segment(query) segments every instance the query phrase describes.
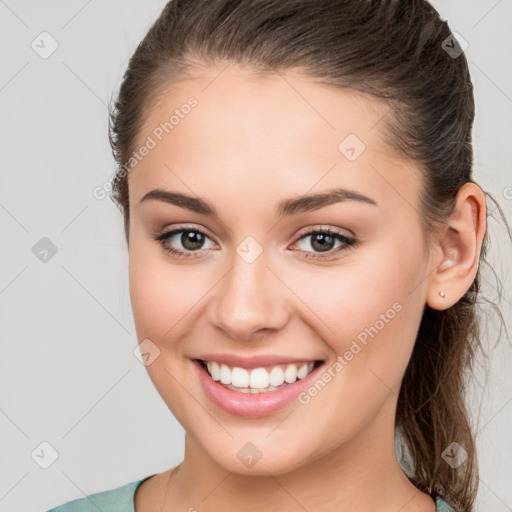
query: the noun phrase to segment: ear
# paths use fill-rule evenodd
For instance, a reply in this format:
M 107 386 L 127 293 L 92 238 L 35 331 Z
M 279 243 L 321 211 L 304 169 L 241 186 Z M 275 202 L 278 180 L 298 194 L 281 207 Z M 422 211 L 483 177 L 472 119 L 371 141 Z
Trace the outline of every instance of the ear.
M 457 302 L 467 291 L 473 282 L 478 270 L 479 260 L 483 238 L 486 230 L 486 220 L 487 214 L 485 194 L 479 186 L 474 183 L 465 183 L 458 192 L 453 210 L 443 227 L 438 232 L 432 247 L 432 261 L 434 270 L 430 275 L 428 281 L 426 302 L 431 309 L 442 310 L 447 309 Z M 444 297 L 440 296 L 440 292 L 444 292 Z

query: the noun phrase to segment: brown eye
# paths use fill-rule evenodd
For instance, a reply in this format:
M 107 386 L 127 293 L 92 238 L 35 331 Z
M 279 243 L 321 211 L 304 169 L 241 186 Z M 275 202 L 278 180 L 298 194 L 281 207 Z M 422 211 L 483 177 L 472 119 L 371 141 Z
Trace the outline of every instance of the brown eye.
M 204 249 L 205 251 L 208 247 L 204 248 L 205 242 L 209 241 L 215 246 L 208 235 L 199 229 L 196 228 L 192 229 L 179 228 L 153 236 L 167 252 L 180 257 L 197 257 L 202 255 Z
M 345 249 L 354 247 L 358 242 L 354 239 L 346 236 L 330 229 L 319 229 L 310 231 L 305 234 L 300 236 L 294 245 L 298 244 L 309 238 L 310 238 L 309 243 L 304 242 L 302 248 L 298 248 L 307 254 L 304 255 L 309 258 L 319 258 L 319 259 L 333 255 Z M 314 250 L 312 251 L 307 251 L 308 247 Z M 340 242 L 340 245 L 336 246 L 336 242 Z M 325 256 L 321 254 L 325 252 Z
M 317 233 L 312 236 L 311 245 L 315 250 L 322 252 L 327 251 L 333 248 L 335 244 L 336 240 L 333 236 L 327 234 L 321 233 Z
M 182 231 L 182 234 L 180 240 L 181 243 L 186 250 L 196 250 L 201 248 L 204 243 L 205 239 L 204 235 L 200 232 L 190 230 L 192 231 Z

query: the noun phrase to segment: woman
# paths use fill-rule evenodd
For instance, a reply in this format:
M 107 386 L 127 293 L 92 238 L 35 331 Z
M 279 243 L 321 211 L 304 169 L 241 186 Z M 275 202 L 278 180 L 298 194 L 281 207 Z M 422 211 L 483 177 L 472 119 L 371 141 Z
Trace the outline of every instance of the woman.
M 56 512 L 92 509 L 146 512 L 156 510 L 331 510 L 426 512 L 473 509 L 478 477 L 474 440 L 463 398 L 465 374 L 480 343 L 475 305 L 479 288 L 479 266 L 486 253 L 486 194 L 472 179 L 471 133 L 475 113 L 472 86 L 463 50 L 435 9 L 424 0 L 213 0 L 170 1 L 132 56 L 111 116 L 110 139 L 118 167 L 112 196 L 123 212 L 129 256 L 130 295 L 142 357 L 156 389 L 186 431 L 184 461 L 173 469 L 51 509 Z

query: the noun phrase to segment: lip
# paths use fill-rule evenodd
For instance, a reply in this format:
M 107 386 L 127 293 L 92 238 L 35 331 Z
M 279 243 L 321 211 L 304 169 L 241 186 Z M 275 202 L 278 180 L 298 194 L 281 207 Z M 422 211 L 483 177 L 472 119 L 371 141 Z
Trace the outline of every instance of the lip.
M 232 354 L 224 354 L 206 354 L 195 357 L 194 359 L 200 359 L 204 361 L 213 361 L 226 364 L 232 367 L 240 367 L 246 369 L 253 369 L 261 367 L 276 366 L 282 364 L 306 363 L 312 361 L 318 361 L 322 359 L 314 357 L 310 359 L 299 358 L 295 358 L 288 356 L 269 355 L 247 356 L 239 356 Z
M 197 358 L 191 361 L 197 372 L 199 379 L 208 398 L 217 406 L 225 412 L 234 415 L 252 418 L 270 415 L 290 405 L 297 399 L 298 395 L 308 388 L 322 370 L 325 365 L 325 360 L 303 379 L 299 379 L 292 384 L 289 384 L 280 389 L 263 393 L 246 393 L 234 391 L 226 388 L 213 379 L 206 369 Z

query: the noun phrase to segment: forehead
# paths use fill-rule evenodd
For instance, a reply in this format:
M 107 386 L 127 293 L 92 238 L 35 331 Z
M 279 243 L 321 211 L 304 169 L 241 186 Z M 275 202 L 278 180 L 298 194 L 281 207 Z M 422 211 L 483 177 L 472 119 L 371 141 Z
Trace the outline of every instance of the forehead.
M 374 97 L 351 89 L 340 89 L 329 86 L 296 71 L 279 72 L 274 74 L 259 76 L 247 69 L 234 64 L 201 69 L 201 73 L 196 75 L 189 72 L 186 78 L 161 88 L 157 97 L 144 114 L 144 122 L 138 140 L 152 132 L 176 113 L 180 117 L 172 121 L 172 136 L 177 142 L 181 135 L 188 138 L 193 130 L 197 139 L 204 136 L 203 145 L 210 140 L 215 148 L 220 141 L 223 145 L 231 141 L 237 146 L 249 136 L 255 137 L 253 151 L 261 150 L 259 143 L 274 141 L 279 148 L 283 142 L 293 142 L 297 137 L 318 138 L 337 149 L 337 142 L 350 132 L 358 135 L 365 143 L 384 151 L 388 150 L 383 144 L 380 130 L 384 125 L 383 120 L 390 111 L 388 105 Z M 188 110 L 187 104 L 193 97 L 197 105 Z
M 135 201 L 151 188 L 165 187 L 205 196 L 216 191 L 220 183 L 231 198 L 242 190 L 246 198 L 253 191 L 261 196 L 261 189 L 272 185 L 273 190 L 282 191 L 278 195 L 303 194 L 315 188 L 319 191 L 328 187 L 342 185 L 387 200 L 391 193 L 410 197 L 409 202 L 417 200 L 420 175 L 413 162 L 397 158 L 386 145 L 382 136 L 385 117 L 391 114 L 388 105 L 374 97 L 348 89 L 341 90 L 319 83 L 297 72 L 289 72 L 260 77 L 243 68 L 232 64 L 204 69 L 198 74 L 163 89 L 146 113 L 136 147 L 151 139 L 153 148 L 130 173 L 130 193 Z

